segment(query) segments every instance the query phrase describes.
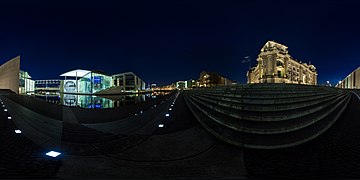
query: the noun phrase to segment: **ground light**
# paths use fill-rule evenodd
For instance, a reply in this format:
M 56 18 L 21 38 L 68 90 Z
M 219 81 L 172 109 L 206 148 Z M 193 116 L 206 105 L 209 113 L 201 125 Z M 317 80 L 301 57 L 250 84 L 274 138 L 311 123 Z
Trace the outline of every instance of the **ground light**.
M 173 108 L 169 108 L 170 112 L 172 109 Z
M 166 117 L 170 117 L 169 116 L 168 112 L 167 114 L 165 114 Z
M 8 119 L 12 119 L 9 115 Z
M 159 125 L 157 126 L 161 128 L 165 126 L 163 124 L 159 124 Z
M 4 109 L 4 111 L 7 111 L 7 109 Z
M 46 153 L 47 156 L 56 157 L 60 155 L 61 153 L 54 151 L 50 151 Z
M 21 130 L 15 130 L 15 133 L 18 134 L 22 133 Z

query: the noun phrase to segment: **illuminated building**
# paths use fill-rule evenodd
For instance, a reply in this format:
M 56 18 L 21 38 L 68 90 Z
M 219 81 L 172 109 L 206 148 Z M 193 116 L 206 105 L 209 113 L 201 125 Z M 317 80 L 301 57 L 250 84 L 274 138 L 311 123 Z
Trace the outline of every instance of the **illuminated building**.
M 340 83 L 335 86 L 340 88 L 355 89 L 360 89 L 360 67 L 358 67 L 358 68 L 349 74 L 344 80 L 338 82 Z
M 58 95 L 61 90 L 62 84 L 62 80 L 56 79 L 51 79 L 47 80 L 35 80 L 35 93 L 38 94 L 51 94 Z
M 188 88 L 188 84 L 187 81 L 177 81 L 176 84 L 176 88 L 178 89 L 182 89 L 180 90 L 184 89 L 187 89 Z
M 18 56 L 8 61 L 0 66 L 0 89 L 8 89 L 18 94 L 19 92 L 19 83 L 20 63 L 20 56 Z
M 257 66 L 250 69 L 247 73 L 248 83 L 291 83 L 296 84 L 317 85 L 317 74 L 315 66 L 310 64 L 299 62 L 290 56 L 288 52 L 288 47 L 273 41 L 268 41 L 263 47 L 257 59 Z
M 112 85 L 112 81 L 111 77 L 100 71 L 94 71 L 96 70 L 91 71 L 79 69 L 71 71 L 61 74 L 60 76 L 64 77 L 62 92 L 67 93 L 75 93 L 92 94 L 106 89 L 111 87 Z
M 114 87 L 118 87 L 116 88 L 120 91 L 118 92 L 125 91 L 140 91 L 145 90 L 146 85 L 145 82 L 132 72 L 126 72 L 124 73 L 123 73 L 112 75 L 112 79 Z
M 212 87 L 216 86 L 231 85 L 232 83 L 232 81 L 222 76 L 217 73 L 213 72 L 209 72 L 203 71 L 200 74 L 200 76 L 198 82 L 198 87 Z
M 19 73 L 19 94 L 23 94 L 34 93 L 35 81 L 31 79 L 31 77 L 28 73 L 28 72 L 20 70 Z

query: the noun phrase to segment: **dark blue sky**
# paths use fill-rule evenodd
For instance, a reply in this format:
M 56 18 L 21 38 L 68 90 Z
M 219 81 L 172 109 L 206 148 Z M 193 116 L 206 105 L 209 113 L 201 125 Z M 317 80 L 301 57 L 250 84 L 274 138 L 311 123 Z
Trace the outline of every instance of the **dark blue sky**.
M 167 0 L 87 0 L 49 1 L 33 0 L 29 2 L 12 0 L 8 2 L 0 1 L 0 64 L 17 55 L 21 55 L 21 69 L 27 70 L 34 79 L 58 78 L 61 73 L 78 68 L 102 70 L 110 74 L 133 71 L 147 82 L 163 85 L 192 78 L 197 79 L 202 70 L 215 71 L 239 82 L 246 82 L 247 64 L 241 64 L 242 57 L 250 55 L 253 66 L 261 48 L 267 40 L 273 40 L 288 46 L 290 54 L 295 58 L 306 62 L 310 61 L 317 67 L 319 84 L 329 79 L 333 84 L 343 78 L 360 65 L 359 51 L 360 47 L 360 2 L 327 0 L 319 1 L 269 1 L 249 0 L 245 1 L 231 0 Z

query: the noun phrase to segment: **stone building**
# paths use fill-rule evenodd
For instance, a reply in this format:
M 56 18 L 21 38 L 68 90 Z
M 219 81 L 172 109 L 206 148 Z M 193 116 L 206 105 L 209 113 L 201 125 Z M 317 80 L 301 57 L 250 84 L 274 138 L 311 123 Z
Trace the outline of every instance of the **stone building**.
M 213 72 L 202 71 L 200 74 L 200 76 L 198 82 L 198 87 L 210 87 L 219 86 L 230 85 L 234 82 L 224 77 L 217 73 Z
M 0 66 L 0 89 L 8 89 L 16 93 L 17 95 L 19 92 L 19 82 L 20 62 L 20 56 L 18 56 L 8 61 Z
M 360 89 L 360 67 L 357 68 L 357 69 L 352 72 L 344 79 L 337 84 L 336 87 L 350 89 Z
M 263 47 L 257 59 L 257 63 L 256 67 L 251 68 L 247 73 L 248 83 L 291 83 L 296 84 L 317 85 L 317 74 L 315 66 L 311 64 L 303 63 L 292 58 L 288 52 L 288 47 L 279 43 L 272 41 L 268 41 Z

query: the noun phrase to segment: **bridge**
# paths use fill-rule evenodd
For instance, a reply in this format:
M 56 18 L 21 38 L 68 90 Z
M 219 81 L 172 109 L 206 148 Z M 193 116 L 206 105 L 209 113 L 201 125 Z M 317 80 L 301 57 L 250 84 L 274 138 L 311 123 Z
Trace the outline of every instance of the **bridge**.
M 275 177 L 339 177 L 356 178 L 360 177 L 360 157 L 358 153 L 360 149 L 358 129 L 360 128 L 360 92 L 327 87 L 280 84 L 251 84 L 242 85 L 193 89 L 174 93 L 124 108 L 104 109 L 84 109 L 77 107 L 67 107 L 47 102 L 27 96 L 20 96 L 2 92 L 0 112 L 0 142 L 6 147 L 1 149 L 0 176 L 6 178 L 67 178 L 71 177 L 126 178 L 163 177 L 178 178 L 201 177 L 205 178 L 222 177 L 228 178 Z M 46 156 L 45 153 L 52 150 L 63 153 L 55 158 Z M 22 130 L 20 135 L 13 130 Z

